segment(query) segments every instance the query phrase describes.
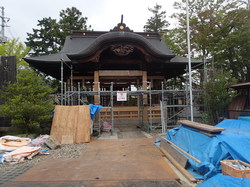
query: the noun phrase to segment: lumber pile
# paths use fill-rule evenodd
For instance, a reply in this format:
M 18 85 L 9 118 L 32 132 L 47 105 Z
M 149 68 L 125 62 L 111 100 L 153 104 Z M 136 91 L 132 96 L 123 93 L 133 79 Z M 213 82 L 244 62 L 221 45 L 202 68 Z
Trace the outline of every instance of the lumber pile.
M 177 145 L 171 141 L 163 137 L 161 139 L 160 149 L 168 159 L 190 182 L 196 182 L 196 179 L 186 170 L 188 159 L 192 160 L 198 164 L 198 165 L 202 165 L 203 163 L 198 159 L 189 153 L 193 152 L 187 152 Z M 208 136 L 215 136 L 215 134 L 221 133 L 221 132 L 226 129 L 218 127 L 200 123 L 194 122 L 187 120 L 179 120 L 178 123 L 179 124 L 195 129 L 195 132 L 200 132 L 198 133 L 204 134 Z
M 162 138 L 161 140 L 160 149 L 161 151 L 166 157 L 181 173 L 191 182 L 195 182 L 197 181 L 186 169 L 188 160 L 184 155 L 177 151 L 177 149 L 183 153 L 190 158 L 194 160 L 199 163 L 200 163 L 200 161 L 187 153 L 176 145 L 170 141 L 165 138 Z
M 80 143 L 89 142 L 90 140 L 90 126 L 91 122 L 90 115 L 90 109 L 88 105 L 78 106 L 64 106 L 58 105 L 55 107 L 55 111 L 52 124 L 50 135 L 54 140 L 60 144 L 69 144 Z

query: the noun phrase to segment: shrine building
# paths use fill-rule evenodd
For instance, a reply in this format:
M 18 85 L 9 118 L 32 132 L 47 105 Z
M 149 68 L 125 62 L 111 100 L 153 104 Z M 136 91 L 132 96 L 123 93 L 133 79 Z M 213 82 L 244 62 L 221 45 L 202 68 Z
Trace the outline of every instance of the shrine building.
M 62 80 L 67 83 L 66 88 L 74 86 L 75 91 L 80 83 L 81 90 L 88 91 L 105 91 L 109 90 L 112 83 L 112 91 L 129 91 L 134 90 L 138 91 L 155 90 L 161 90 L 166 87 L 167 80 L 177 76 L 182 75 L 186 72 L 188 65 L 188 59 L 174 54 L 171 51 L 161 38 L 159 33 L 149 32 L 134 32 L 122 22 L 108 32 L 94 31 L 71 31 L 71 35 L 67 36 L 63 47 L 60 52 L 53 54 L 34 57 L 25 58 L 25 61 L 35 68 L 44 73 L 57 79 Z M 124 106 L 128 107 L 133 106 L 138 108 L 140 104 L 137 96 L 131 96 L 127 102 L 115 102 L 114 107 Z M 97 95 L 88 98 L 88 102 L 94 104 L 107 105 L 110 101 Z M 202 65 L 202 61 L 192 59 L 191 67 L 197 67 Z M 150 101 L 152 105 L 159 105 L 161 98 L 157 96 Z M 143 105 L 149 105 L 149 98 L 148 94 L 143 94 Z M 64 63 L 63 72 L 62 70 L 62 60 Z

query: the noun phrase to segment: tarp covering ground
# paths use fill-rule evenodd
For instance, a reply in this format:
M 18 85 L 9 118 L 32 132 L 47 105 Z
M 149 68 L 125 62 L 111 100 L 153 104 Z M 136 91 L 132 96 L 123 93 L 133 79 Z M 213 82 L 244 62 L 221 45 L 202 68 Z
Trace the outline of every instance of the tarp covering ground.
M 246 178 L 241 178 L 228 176 L 221 174 L 217 174 L 204 182 L 198 185 L 198 187 L 249 187 L 250 185 L 250 179 Z
M 169 130 L 166 135 L 166 138 L 171 141 L 175 144 L 201 161 L 200 164 L 196 162 L 189 158 L 189 164 L 195 171 L 203 176 L 203 179 L 207 179 L 221 172 L 221 167 L 220 160 L 241 160 L 245 162 L 250 163 L 250 122 L 248 121 L 235 120 L 227 119 L 215 126 L 225 128 L 225 130 L 221 134 L 217 134 L 215 137 L 210 137 L 201 133 L 197 130 L 181 125 L 179 127 Z

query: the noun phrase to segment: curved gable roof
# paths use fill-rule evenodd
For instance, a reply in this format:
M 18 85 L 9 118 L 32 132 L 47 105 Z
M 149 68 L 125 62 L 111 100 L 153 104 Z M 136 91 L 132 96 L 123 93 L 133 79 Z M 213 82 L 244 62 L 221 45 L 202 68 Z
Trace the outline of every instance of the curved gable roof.
M 95 54 L 98 50 L 102 49 L 103 47 L 112 43 L 116 43 L 117 42 L 121 43 L 124 42 L 137 45 L 143 46 L 148 53 L 159 58 L 166 59 L 167 59 L 171 58 L 175 56 L 166 46 L 164 46 L 159 38 L 147 39 L 144 37 L 136 33 L 130 32 L 119 31 L 117 32 L 111 32 L 103 34 L 96 38 L 96 39 L 92 40 L 92 43 L 88 45 L 89 46 L 75 53 L 67 54 L 70 59 L 75 60 L 85 58 Z

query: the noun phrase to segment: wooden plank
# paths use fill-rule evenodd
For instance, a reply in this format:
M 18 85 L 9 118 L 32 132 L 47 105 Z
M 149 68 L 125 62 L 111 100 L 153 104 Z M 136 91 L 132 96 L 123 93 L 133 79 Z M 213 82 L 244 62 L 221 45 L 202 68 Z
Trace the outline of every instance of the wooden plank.
M 226 129 L 214 126 L 209 125 L 196 122 L 194 122 L 187 120 L 180 120 L 179 119 L 178 124 L 180 124 L 190 127 L 200 130 L 212 133 L 222 133 L 220 132 Z
M 52 126 L 50 135 L 59 143 L 80 143 L 89 142 L 90 140 L 90 122 L 91 124 L 89 107 L 90 106 L 87 105 L 83 106 L 56 106 L 52 124 Z
M 215 137 L 215 135 L 213 134 L 207 133 L 209 132 L 200 131 L 199 133 L 203 134 L 210 137 Z
M 78 111 L 80 115 L 78 115 L 78 124 L 76 130 L 76 143 L 86 142 L 90 142 L 90 123 L 91 125 L 90 110 L 89 105 L 87 105 L 79 107 L 79 111 Z
M 168 152 L 161 148 L 159 148 L 162 152 L 170 161 L 186 178 L 191 182 L 196 182 L 197 180 L 186 170 L 171 156 Z
M 188 159 L 182 154 L 175 149 L 164 139 L 162 139 L 161 142 L 160 147 L 169 153 L 183 168 L 186 168 Z
M 161 138 L 163 139 L 169 143 L 182 152 L 190 158 L 197 162 L 197 163 L 201 163 L 201 161 L 191 155 L 176 145 L 172 142 L 166 139 L 167 138 Z
M 62 135 L 61 142 L 61 144 L 73 144 L 74 143 L 73 136 L 71 135 Z

